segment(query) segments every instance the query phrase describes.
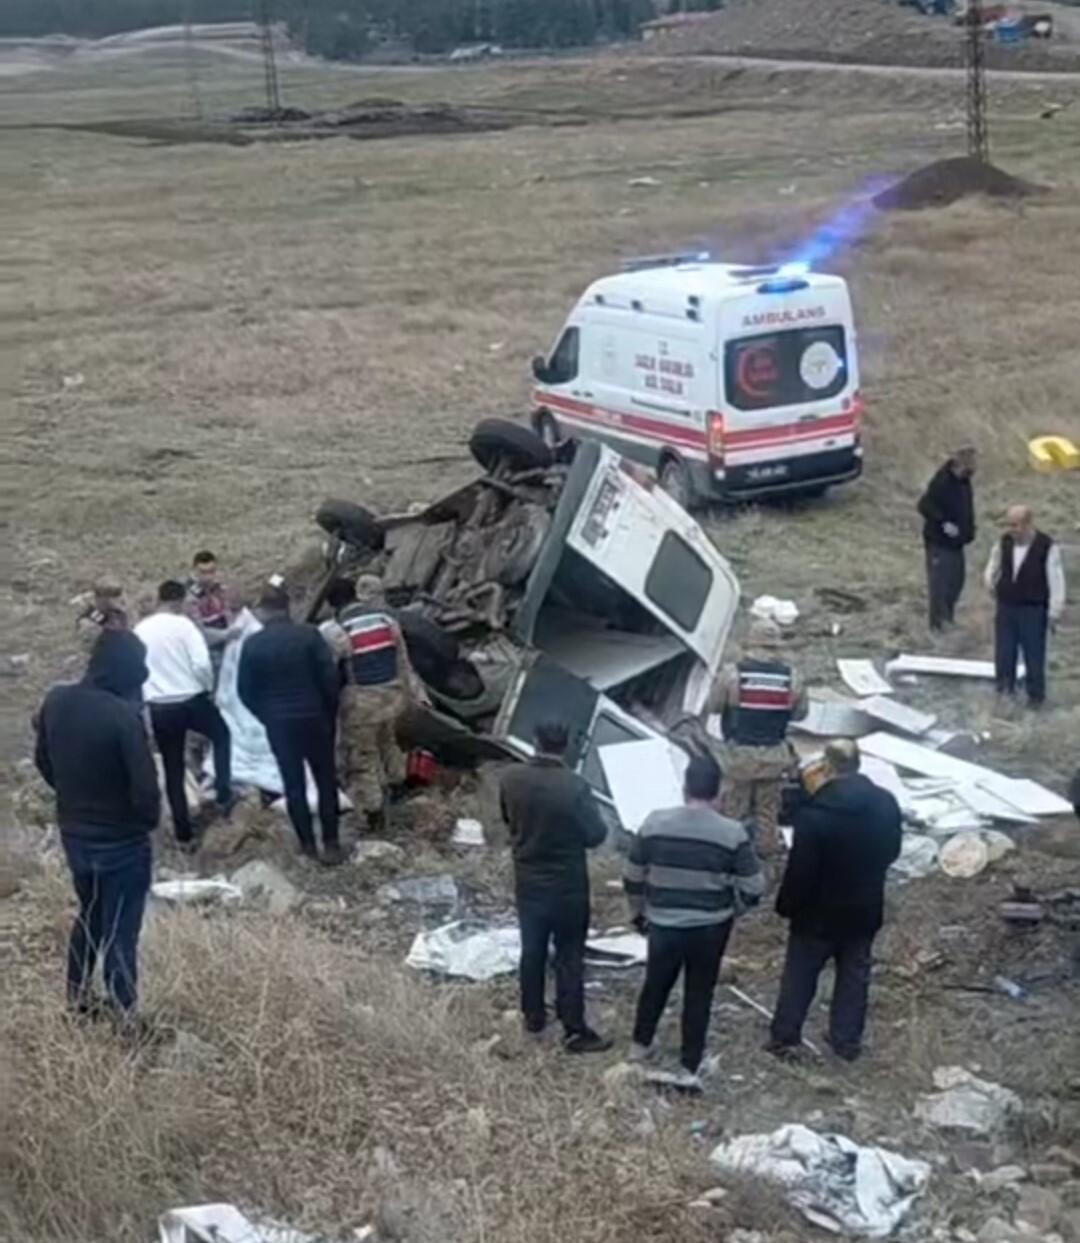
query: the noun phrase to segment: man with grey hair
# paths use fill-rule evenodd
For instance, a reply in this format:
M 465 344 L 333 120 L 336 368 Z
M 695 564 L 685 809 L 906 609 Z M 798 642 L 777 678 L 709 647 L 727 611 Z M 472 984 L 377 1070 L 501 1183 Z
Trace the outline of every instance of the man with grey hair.
M 1060 548 L 1051 538 L 1036 528 L 1032 509 L 1025 505 L 1013 505 L 1007 511 L 1005 533 L 993 549 L 985 571 L 985 584 L 996 600 L 995 629 L 995 663 L 997 692 L 1002 695 L 1015 695 L 1018 678 L 1018 658 L 1023 655 L 1026 671 L 1024 682 L 1030 706 L 1037 709 L 1044 703 L 1046 694 L 1045 676 L 1048 629 L 1055 627 L 1065 607 L 1065 579 Z
M 866 1017 L 873 941 L 882 924 L 886 871 L 899 855 L 901 843 L 901 813 L 895 797 L 859 773 L 859 750 L 854 740 L 840 739 L 828 743 L 816 785 L 794 815 L 794 841 L 776 903 L 777 914 L 789 921 L 790 929 L 780 992 L 771 1026 L 770 1052 L 782 1055 L 796 1051 L 801 1043 L 803 1025 L 817 990 L 819 976 L 827 962 L 834 960 L 836 974 L 829 1020 L 829 1043 L 838 1057 L 852 1062 L 860 1054 Z
M 976 469 L 976 450 L 969 445 L 957 450 L 936 472 L 919 500 L 917 508 L 924 521 L 923 531 L 928 589 L 929 623 L 931 631 L 939 631 L 954 622 L 955 608 L 964 587 L 966 572 L 964 548 L 975 539 L 976 527 L 972 485 L 971 481 Z
M 756 846 L 761 855 L 777 854 L 781 848 L 778 827 L 782 782 L 793 761 L 787 738 L 789 722 L 806 714 L 806 697 L 798 672 L 782 658 L 780 629 L 769 620 L 755 620 L 751 626 L 744 656 L 736 663 L 722 669 L 706 711 L 721 714 L 725 744 L 724 780 L 719 805 L 724 814 L 740 821 L 752 820 L 756 826 Z

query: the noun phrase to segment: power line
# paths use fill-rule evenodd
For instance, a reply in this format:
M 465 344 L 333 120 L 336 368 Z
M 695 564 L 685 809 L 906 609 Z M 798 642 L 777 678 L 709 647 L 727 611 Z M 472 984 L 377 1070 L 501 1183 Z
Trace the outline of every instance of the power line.
M 967 73 L 967 127 L 968 153 L 970 157 L 982 163 L 989 163 L 989 145 L 985 50 L 985 29 L 983 19 L 982 0 L 969 0 L 966 15 L 965 61 Z

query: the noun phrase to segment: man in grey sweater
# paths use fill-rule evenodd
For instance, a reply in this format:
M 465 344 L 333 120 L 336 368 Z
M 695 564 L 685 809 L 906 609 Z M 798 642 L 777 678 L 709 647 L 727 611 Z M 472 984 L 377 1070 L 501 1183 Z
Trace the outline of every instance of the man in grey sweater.
M 636 925 L 648 931 L 648 955 L 645 979 L 637 1009 L 630 1060 L 644 1061 L 652 1057 L 655 1032 L 679 973 L 684 974 L 681 1055 L 682 1072 L 675 1085 L 688 1090 L 700 1090 L 699 1069 L 704 1053 L 712 1001 L 723 955 L 736 916 L 759 901 L 764 891 L 764 876 L 745 827 L 713 809 L 722 779 L 718 765 L 706 755 L 692 758 L 685 773 L 685 806 L 650 814 L 631 845 L 623 881 Z

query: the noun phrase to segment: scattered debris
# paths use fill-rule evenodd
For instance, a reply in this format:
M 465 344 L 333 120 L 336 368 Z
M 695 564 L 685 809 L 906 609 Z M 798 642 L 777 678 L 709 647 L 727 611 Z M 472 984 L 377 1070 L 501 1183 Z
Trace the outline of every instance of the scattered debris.
M 1013 1115 L 1019 1113 L 1023 1104 L 1017 1094 L 999 1085 L 980 1079 L 962 1067 L 941 1067 L 934 1070 L 933 1080 L 938 1093 L 924 1095 L 916 1103 L 914 1115 L 938 1129 L 962 1131 L 977 1135 L 990 1135 L 1001 1130 Z
M 908 1159 L 882 1148 L 861 1146 L 840 1134 L 820 1134 L 805 1126 L 792 1123 L 771 1133 L 741 1136 L 717 1147 L 710 1156 L 713 1163 L 733 1173 L 759 1175 L 783 1186 L 788 1200 L 811 1222 L 832 1231 L 852 1233 L 872 1238 L 885 1238 L 900 1224 L 928 1182 L 931 1167 L 926 1162 Z
M 407 878 L 384 885 L 377 891 L 380 900 L 398 904 L 411 904 L 423 907 L 455 908 L 460 900 L 458 886 L 453 876 L 447 872 L 433 876 Z
M 970 879 L 985 869 L 989 862 L 989 853 L 986 844 L 978 832 L 962 832 L 951 838 L 941 847 L 939 858 L 941 869 L 948 876 L 959 879 Z
M 995 1193 L 1006 1187 L 1022 1181 L 1027 1177 L 1024 1167 L 1016 1165 L 1005 1165 L 995 1169 L 984 1175 L 977 1170 L 972 1171 L 973 1175 L 980 1190 L 990 1193 Z
M 245 894 L 238 886 L 226 880 L 224 876 L 205 878 L 190 876 L 156 882 L 151 885 L 151 897 L 160 901 L 177 905 L 207 905 L 219 902 L 232 902 L 242 900 Z
M 630 187 L 642 188 L 645 187 L 656 187 L 662 184 L 658 179 L 652 176 L 647 175 L 630 179 L 627 183 Z
M 379 839 L 362 839 L 356 842 L 350 862 L 359 866 L 377 865 L 399 866 L 405 863 L 407 856 L 403 849 L 393 843 Z
M 907 655 L 903 654 L 886 663 L 886 673 L 890 676 L 910 674 L 920 674 L 963 677 L 993 681 L 996 675 L 993 661 L 961 659 L 935 656 Z
M 934 714 L 924 712 L 901 703 L 884 695 L 875 695 L 861 701 L 860 708 L 862 712 L 898 731 L 918 737 L 926 734 L 936 724 L 937 718 Z
M 234 1206 L 227 1204 L 210 1204 L 173 1209 L 161 1215 L 158 1222 L 160 1243 L 253 1243 L 254 1239 L 261 1243 L 326 1243 L 323 1237 L 309 1234 L 269 1220 L 251 1221 Z
M 865 659 L 837 659 L 837 666 L 843 680 L 854 693 L 861 697 L 884 695 L 891 693 L 893 689 L 890 683 L 878 673 L 872 661 Z
M 938 843 L 930 836 L 913 833 L 905 833 L 901 842 L 901 853 L 892 866 L 892 871 L 904 880 L 920 879 L 933 873 L 938 868 L 939 850 Z
M 483 847 L 486 843 L 483 824 L 478 820 L 466 818 L 461 818 L 456 821 L 454 830 L 450 840 L 454 845 L 472 847 Z
M 284 914 L 296 905 L 300 897 L 299 891 L 276 867 L 264 860 L 258 859 L 247 863 L 230 877 L 231 884 L 240 890 L 245 900 L 262 907 L 274 915 Z
M 826 697 L 821 688 L 811 688 L 808 694 L 807 712 L 802 718 L 791 723 L 792 730 L 818 737 L 861 737 L 871 732 L 876 728 L 870 717 L 862 710 L 858 701 L 831 693 Z
M 627 832 L 636 833 L 651 812 L 681 805 L 683 801 L 683 778 L 688 760 L 686 752 L 663 739 L 658 738 L 600 746 L 598 752 L 603 769 L 621 824 Z
M 782 627 L 787 627 L 793 625 L 800 615 L 798 607 L 793 601 L 779 598 L 769 595 L 763 595 L 754 600 L 750 609 L 750 615 L 757 619 L 771 621 Z

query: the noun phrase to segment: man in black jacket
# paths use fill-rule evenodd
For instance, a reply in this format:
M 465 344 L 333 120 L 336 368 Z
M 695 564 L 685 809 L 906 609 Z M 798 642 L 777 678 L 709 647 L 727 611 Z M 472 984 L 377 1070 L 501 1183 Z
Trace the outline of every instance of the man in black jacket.
M 281 773 L 288 812 L 303 854 L 316 859 L 318 854 L 306 789 L 305 763 L 310 766 L 318 793 L 318 810 L 324 849 L 321 862 L 334 867 L 343 861 L 338 832 L 338 792 L 335 762 L 335 727 L 339 689 L 337 669 L 329 646 L 315 627 L 290 621 L 288 593 L 276 588 L 264 593 L 256 611 L 265 628 L 244 641 L 239 660 L 237 687 L 240 700 L 264 726 Z
M 882 924 L 886 871 L 899 855 L 901 843 L 901 813 L 894 797 L 859 773 L 859 750 L 852 740 L 836 740 L 825 748 L 826 780 L 794 813 L 794 842 L 776 902 L 777 913 L 791 922 L 780 994 L 772 1021 L 770 1051 L 780 1054 L 799 1048 L 803 1024 L 816 992 L 820 971 L 831 958 L 835 961 L 836 976 L 830 1013 L 830 1043 L 837 1056 L 853 1061 L 860 1053 L 866 1014 L 873 941 Z
M 545 977 L 549 943 L 554 940 L 557 997 L 556 1012 L 565 1032 L 564 1048 L 573 1053 L 602 1052 L 613 1044 L 587 1026 L 584 1001 L 584 956 L 590 913 L 590 898 L 586 851 L 602 844 L 607 831 L 587 783 L 564 764 L 569 732 L 561 722 L 546 722 L 536 727 L 536 756 L 530 763 L 512 768 L 504 776 L 500 787 L 503 816 L 509 827 L 514 863 L 516 898 L 522 945 L 520 969 L 521 1004 L 526 1032 L 538 1036 L 546 1026 Z
M 148 675 L 145 646 L 130 630 L 104 630 L 95 643 L 83 680 L 49 690 L 37 718 L 35 760 L 38 770 L 56 794 L 58 825 L 80 908 L 70 936 L 67 981 L 69 1003 L 80 1014 L 96 1014 L 99 1004 L 93 998 L 93 980 L 98 956 L 102 957 L 107 1000 L 122 1017 L 132 1015 L 137 1001 L 137 947 L 152 871 L 150 835 L 160 819 L 160 795 L 157 776 L 139 706 L 139 692 Z
M 974 540 L 976 528 L 971 480 L 976 470 L 976 452 L 971 446 L 957 451 L 934 475 L 918 503 L 918 511 L 924 520 L 923 537 L 927 572 L 930 628 L 936 632 L 954 621 L 955 607 L 963 590 L 966 572 L 964 548 Z

